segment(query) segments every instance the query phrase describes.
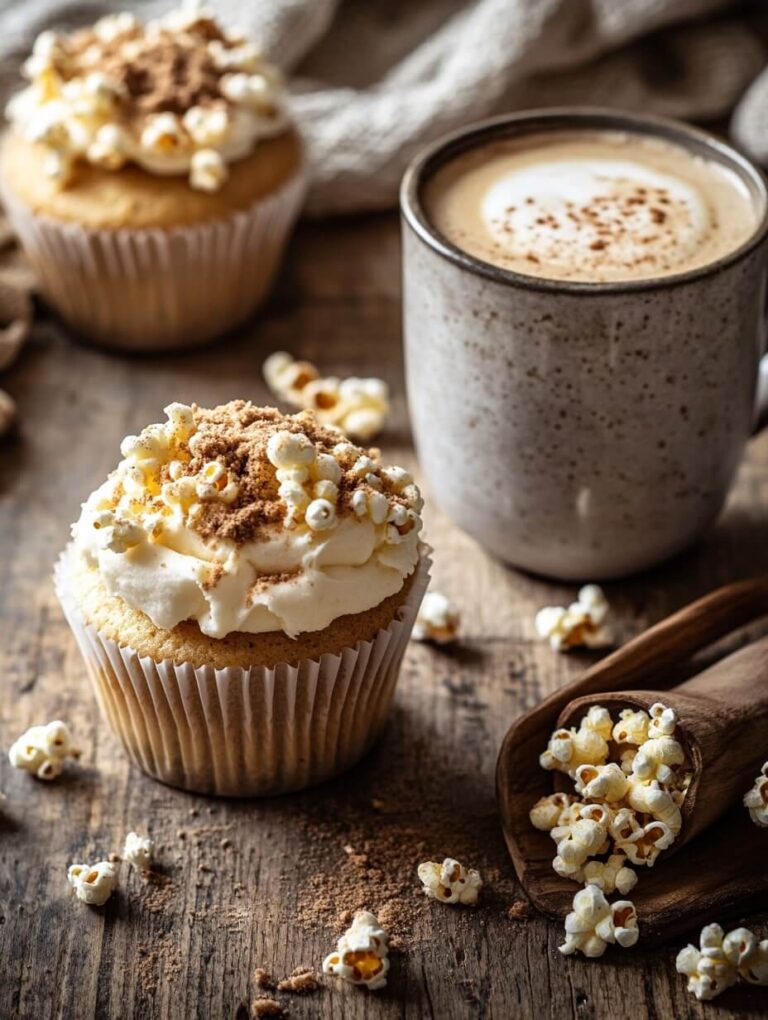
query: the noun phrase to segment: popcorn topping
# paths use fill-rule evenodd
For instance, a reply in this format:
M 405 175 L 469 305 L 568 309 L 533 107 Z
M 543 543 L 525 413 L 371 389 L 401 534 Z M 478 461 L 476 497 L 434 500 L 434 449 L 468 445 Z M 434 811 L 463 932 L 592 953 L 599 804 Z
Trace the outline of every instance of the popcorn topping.
M 559 607 L 545 607 L 538 612 L 535 619 L 536 632 L 543 638 L 548 639 L 552 648 L 559 651 L 567 651 L 576 647 L 601 648 L 611 643 L 610 632 L 602 625 L 610 609 L 602 589 L 598 586 L 593 584 L 582 587 L 578 594 L 578 599 L 567 608 Z
M 477 901 L 479 892 L 483 885 L 479 872 L 473 869 L 467 869 L 454 859 L 446 858 L 441 865 L 436 862 L 426 862 L 418 865 L 418 876 L 423 885 L 423 891 L 428 897 L 449 904 L 474 905 Z
M 96 566 L 109 591 L 146 613 L 158 627 L 169 629 L 182 620 L 195 619 L 205 634 L 219 638 L 234 630 L 249 632 L 281 630 L 288 634 L 324 628 L 337 616 L 364 611 L 399 591 L 418 562 L 422 499 L 408 472 L 381 465 L 379 450 L 364 450 L 340 439 L 338 431 L 320 425 L 308 411 L 291 417 L 238 400 L 210 410 L 175 403 L 166 408 L 167 422 L 152 425 L 121 443 L 123 459 L 114 473 L 88 500 L 72 533 L 89 566 Z
M 135 832 L 130 832 L 126 838 L 123 854 L 124 859 L 140 871 L 150 871 L 154 852 L 154 842 L 149 836 L 142 836 Z
M 44 31 L 22 69 L 31 84 L 11 100 L 6 113 L 27 138 L 49 148 L 46 171 L 65 186 L 77 161 L 83 160 L 113 171 L 131 160 L 150 172 L 167 175 L 188 173 L 191 186 L 204 191 L 217 191 L 227 178 L 227 164 L 246 157 L 260 139 L 279 134 L 288 124 L 281 78 L 250 43 L 219 26 L 210 10 L 176 11 L 143 26 L 130 14 L 108 15 L 91 27 L 63 35 Z
M 25 770 L 44 780 L 54 780 L 62 771 L 64 762 L 67 758 L 78 759 L 81 752 L 72 742 L 69 729 L 65 723 L 58 720 L 47 724 L 33 726 L 14 742 L 9 751 L 9 760 L 14 767 Z
M 755 824 L 762 827 L 768 827 L 768 761 L 762 766 L 761 774 L 757 777 L 753 786 L 744 797 L 744 804 L 749 811 L 750 817 Z
M 365 986 L 372 991 L 385 987 L 389 965 L 388 955 L 389 947 L 389 938 L 372 913 L 364 911 L 355 915 L 353 922 L 346 932 L 339 938 L 336 951 L 328 955 L 323 962 L 323 972 L 339 977 L 348 982 Z
M 378 379 L 353 377 L 342 380 L 335 377 L 320 378 L 318 370 L 311 362 L 296 361 L 288 352 L 278 351 L 266 359 L 263 369 L 265 381 L 275 396 L 295 407 L 314 411 L 319 421 L 339 427 L 347 434 L 361 441 L 368 441 L 381 431 L 389 414 L 388 390 L 386 384 Z
M 609 904 L 602 890 L 590 884 L 575 894 L 571 913 L 567 915 L 565 923 L 566 940 L 558 949 L 564 955 L 570 955 L 578 951 L 587 957 L 594 958 L 602 956 L 608 944 L 617 944 L 625 948 L 632 947 L 639 939 L 639 930 L 634 906 L 628 899 Z
M 422 602 L 414 625 L 412 636 L 414 640 L 434 642 L 438 644 L 446 644 L 455 641 L 458 633 L 460 622 L 460 614 L 452 605 L 446 596 L 438 592 L 431 591 L 426 593 Z
M 719 924 L 709 924 L 701 930 L 698 948 L 690 944 L 679 952 L 676 962 L 676 971 L 688 977 L 688 989 L 700 1001 L 711 1000 L 741 979 L 753 984 L 768 985 L 768 939 L 761 941 L 747 928 L 738 928 L 725 935 Z
M 116 871 L 112 864 L 107 861 L 101 861 L 92 865 L 74 864 L 69 867 L 67 875 L 68 880 L 78 899 L 90 905 L 102 906 L 109 898 L 117 885 L 117 876 Z

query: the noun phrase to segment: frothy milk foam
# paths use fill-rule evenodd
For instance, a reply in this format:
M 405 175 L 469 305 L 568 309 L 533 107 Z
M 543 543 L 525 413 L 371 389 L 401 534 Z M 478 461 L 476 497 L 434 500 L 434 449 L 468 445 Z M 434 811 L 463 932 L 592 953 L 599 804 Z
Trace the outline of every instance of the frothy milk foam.
M 688 153 L 683 147 L 645 136 L 593 131 L 567 131 L 492 142 L 462 154 L 439 169 L 426 187 L 426 207 L 433 225 L 453 244 L 482 260 L 513 271 L 544 278 L 589 282 L 623 281 L 671 275 L 710 263 L 745 242 L 757 227 L 759 213 L 745 183 L 729 168 Z

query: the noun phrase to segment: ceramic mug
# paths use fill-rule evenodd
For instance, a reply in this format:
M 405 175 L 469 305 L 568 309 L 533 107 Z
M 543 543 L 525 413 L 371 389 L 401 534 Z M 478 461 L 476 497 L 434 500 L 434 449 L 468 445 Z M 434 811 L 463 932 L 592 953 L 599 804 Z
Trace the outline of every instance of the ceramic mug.
M 756 419 L 755 402 L 761 354 L 764 350 L 768 220 L 768 192 L 761 172 L 733 148 L 703 132 L 669 120 L 593 109 L 554 109 L 499 117 L 451 135 L 426 148 L 409 167 L 402 184 L 404 331 L 409 406 L 419 461 L 434 498 L 450 517 L 492 553 L 516 566 L 561 579 L 608 579 L 645 569 L 684 549 L 711 525 L 722 507 Z M 422 201 L 423 187 L 438 167 L 465 150 L 494 140 L 550 130 L 583 128 L 625 132 L 666 139 L 733 170 L 757 203 L 759 223 L 750 240 L 711 264 L 673 276 L 615 283 L 558 282 L 526 276 L 487 264 L 453 246 L 431 226 Z

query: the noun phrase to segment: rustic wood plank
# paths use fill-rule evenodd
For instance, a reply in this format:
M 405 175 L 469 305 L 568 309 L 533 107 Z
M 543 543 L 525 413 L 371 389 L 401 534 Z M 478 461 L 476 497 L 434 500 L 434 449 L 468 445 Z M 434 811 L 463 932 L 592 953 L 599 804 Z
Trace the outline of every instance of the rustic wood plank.
M 76 649 L 54 599 L 49 572 L 81 501 L 116 462 L 119 439 L 159 416 L 170 398 L 212 403 L 238 396 L 266 400 L 259 369 L 264 355 L 279 346 L 319 361 L 329 372 L 383 375 L 396 394 L 393 425 L 381 439 L 387 455 L 413 466 L 403 393 L 399 329 L 399 241 L 394 216 L 302 227 L 293 245 L 278 293 L 260 322 L 212 348 L 183 357 L 123 358 L 71 343 L 54 324 L 44 322 L 3 384 L 18 399 L 23 426 L 18 440 L 0 447 L 0 747 L 4 749 L 31 723 L 59 716 L 69 720 L 84 750 L 82 763 L 53 786 L 37 783 L 0 760 L 0 787 L 9 797 L 0 819 L 0 1018 L 199 1018 L 248 1016 L 257 965 L 281 976 L 302 964 L 318 967 L 340 929 L 336 910 L 309 911 L 312 897 L 360 879 L 343 846 L 366 850 L 372 876 L 366 899 L 377 910 L 404 904 L 409 918 L 404 950 L 393 957 L 392 980 L 384 994 L 372 995 L 329 982 L 314 996 L 283 998 L 293 1017 L 351 1018 L 604 1018 L 631 1013 L 639 1019 L 706 1016 L 672 968 L 677 944 L 657 951 L 609 952 L 601 963 L 559 957 L 560 928 L 539 915 L 513 922 L 506 912 L 520 897 L 495 810 L 493 778 L 497 751 L 510 722 L 582 670 L 590 656 L 559 657 L 534 640 L 533 614 L 540 605 L 569 599 L 573 589 L 518 573 L 489 558 L 432 508 L 427 531 L 435 550 L 434 584 L 456 599 L 464 613 L 464 640 L 454 652 L 413 645 L 408 653 L 393 720 L 379 746 L 351 774 L 315 791 L 264 802 L 212 801 L 159 786 L 128 764 L 97 714 Z M 702 545 L 655 572 L 608 587 L 622 641 L 715 586 L 768 568 L 768 436 L 754 441 L 726 515 Z M 70 899 L 64 872 L 74 858 L 117 851 L 130 828 L 150 829 L 160 847 L 161 877 L 151 885 L 123 870 L 120 893 L 102 910 L 90 910 Z M 461 851 L 490 881 L 477 911 L 447 909 L 419 897 L 414 869 L 425 853 L 435 857 Z M 765 1016 L 765 990 L 749 988 L 724 995 L 719 1017 Z

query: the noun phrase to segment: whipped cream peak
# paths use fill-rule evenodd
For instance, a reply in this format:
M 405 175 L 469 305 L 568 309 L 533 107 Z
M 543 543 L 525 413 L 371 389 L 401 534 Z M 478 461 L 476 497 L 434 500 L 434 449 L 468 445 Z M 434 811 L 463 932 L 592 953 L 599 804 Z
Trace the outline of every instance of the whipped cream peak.
M 109 14 L 90 27 L 62 35 L 47 31 L 39 35 L 22 71 L 31 83 L 8 103 L 7 116 L 27 139 L 47 147 L 46 172 L 65 186 L 79 160 L 116 171 L 130 161 L 159 176 L 188 174 L 191 187 L 214 192 L 227 180 L 227 165 L 250 154 L 260 139 L 280 134 L 288 125 L 282 76 L 242 34 L 222 29 L 209 9 L 185 8 L 143 25 L 130 13 Z
M 560 160 L 512 170 L 491 186 L 484 199 L 482 212 L 489 233 L 507 254 L 567 271 L 576 265 L 596 274 L 634 269 L 646 263 L 662 261 L 668 266 L 687 262 L 711 230 L 708 206 L 702 194 L 689 183 L 626 158 Z
M 378 449 L 365 450 L 344 440 L 339 430 L 320 426 L 309 412 L 289 416 L 239 400 L 210 410 L 174 403 L 165 408 L 168 420 L 122 440 L 120 465 L 89 498 L 73 531 L 75 549 L 100 575 L 108 591 L 147 614 L 158 627 L 171 628 L 186 619 L 196 619 L 203 633 L 220 638 L 231 632 L 282 630 L 291 635 L 324 628 L 338 616 L 366 611 L 399 591 L 418 561 L 423 500 L 410 474 L 402 468 L 382 466 Z

